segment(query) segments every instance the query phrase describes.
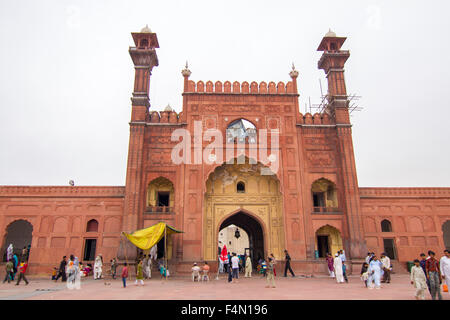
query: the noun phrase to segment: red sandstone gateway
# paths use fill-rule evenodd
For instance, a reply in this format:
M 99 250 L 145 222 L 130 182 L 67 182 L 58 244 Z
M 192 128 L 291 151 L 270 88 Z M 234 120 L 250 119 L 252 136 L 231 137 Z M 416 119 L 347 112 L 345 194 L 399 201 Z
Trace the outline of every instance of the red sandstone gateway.
M 6 248 L 12 243 L 19 258 L 23 248 L 31 244 L 29 255 L 29 273 L 49 273 L 64 255 L 75 254 L 85 263 L 92 262 L 97 254 L 102 253 L 105 263 L 114 257 L 131 260 L 136 257 L 136 249 L 129 244 L 120 247 L 120 231 L 131 232 L 164 221 L 185 233 L 168 239 L 166 254 L 163 246 L 158 246 L 158 256 L 167 255 L 172 273 L 189 271 L 193 261 L 208 261 L 213 271 L 217 264 L 220 231 L 234 225 L 247 235 L 245 252 L 250 253 L 256 267 L 258 259 L 273 253 L 280 264 L 284 259 L 283 251 L 287 248 L 292 259 L 291 264 L 296 272 L 326 272 L 325 253 L 345 249 L 349 269 L 362 262 L 368 250 L 378 253 L 385 251 L 392 260 L 403 263 L 416 258 L 419 253 L 431 249 L 437 252 L 450 247 L 450 188 L 360 188 L 357 181 L 347 94 L 344 77 L 344 66 L 350 51 L 340 49 L 346 39 L 330 31 L 323 38 L 318 48 L 323 53 L 317 66 L 325 72 L 328 82 L 327 103 L 321 113 L 303 115 L 299 112 L 297 82 L 298 72 L 293 68 L 288 82 L 208 82 L 188 80 L 192 73 L 187 67 L 181 71 L 184 78 L 183 109 L 179 115 L 169 107 L 159 113 L 149 107 L 149 82 L 153 67 L 158 65 L 156 50 L 159 46 L 157 36 L 147 28 L 132 34 L 135 46 L 128 49 L 136 70 L 132 106 L 126 185 L 118 187 L 92 187 L 60 186 L 49 187 L 7 186 L 0 187 L 0 230 L 3 240 L 1 253 L 6 261 Z M 177 165 L 172 162 L 171 153 L 177 142 L 171 137 L 176 129 L 185 129 L 194 138 L 194 123 L 200 123 L 202 130 L 215 129 L 223 133 L 223 148 L 234 151 L 211 163 L 190 162 Z M 279 130 L 279 170 L 273 175 L 264 174 L 267 164 L 254 157 L 255 139 L 262 130 Z M 191 154 L 202 153 L 208 142 L 191 141 Z

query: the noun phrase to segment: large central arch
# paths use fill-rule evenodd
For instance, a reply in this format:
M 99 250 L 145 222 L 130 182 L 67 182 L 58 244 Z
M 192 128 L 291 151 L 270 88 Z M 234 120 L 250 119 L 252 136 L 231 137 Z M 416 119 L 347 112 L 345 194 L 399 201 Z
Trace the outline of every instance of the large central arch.
M 204 259 L 209 261 L 217 259 L 218 234 L 222 227 L 233 224 L 240 226 L 248 233 L 253 235 L 255 243 L 258 247 L 256 255 L 252 259 L 257 259 L 259 254 L 264 255 L 271 252 L 280 260 L 283 256 L 283 251 L 285 247 L 285 237 L 283 223 L 282 195 L 280 191 L 280 183 L 276 175 L 265 175 L 267 167 L 259 163 L 250 163 L 249 159 L 245 156 L 245 163 L 239 163 L 235 159 L 234 163 L 225 163 L 217 167 L 210 173 L 206 182 L 206 188 L 204 206 L 203 255 Z
M 253 262 L 253 266 L 256 266 L 259 259 L 267 256 L 267 252 L 265 250 L 264 233 L 263 228 L 260 221 L 252 215 L 247 212 L 243 210 L 238 210 L 238 211 L 225 218 L 218 228 L 217 232 L 231 225 L 235 225 L 238 227 L 243 229 L 247 233 L 249 238 L 249 242 L 250 254 Z

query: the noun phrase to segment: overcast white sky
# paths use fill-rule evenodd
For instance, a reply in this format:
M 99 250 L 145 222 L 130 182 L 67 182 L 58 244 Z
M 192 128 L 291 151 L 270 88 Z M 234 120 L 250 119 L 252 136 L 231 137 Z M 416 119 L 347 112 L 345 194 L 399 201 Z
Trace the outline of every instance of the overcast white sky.
M 130 99 L 133 87 L 134 69 L 127 48 L 133 44 L 130 32 L 139 31 L 146 23 L 158 36 L 160 47 L 158 54 L 160 66 L 153 69 L 150 97 L 153 110 L 162 110 L 169 102 L 177 111 L 181 110 L 182 77 L 180 71 L 188 59 L 192 80 L 251 81 L 290 81 L 288 74 L 292 61 L 300 73 L 299 84 L 301 113 L 309 97 L 315 102 L 320 102 L 319 78 L 325 88 L 324 73 L 316 68 L 320 53 L 315 51 L 328 28 L 348 38 L 343 47 L 352 53 L 345 67 L 348 92 L 362 96 L 358 104 L 365 109 L 352 117 L 355 155 L 360 186 L 450 186 L 450 172 L 449 168 L 450 106 L 448 95 L 450 84 L 448 56 L 450 51 L 449 33 L 450 29 L 450 1 L 394 1 L 173 1 L 0 1 L 0 185 L 68 185 L 68 180 L 73 179 L 77 185 L 125 185 L 129 133 Z

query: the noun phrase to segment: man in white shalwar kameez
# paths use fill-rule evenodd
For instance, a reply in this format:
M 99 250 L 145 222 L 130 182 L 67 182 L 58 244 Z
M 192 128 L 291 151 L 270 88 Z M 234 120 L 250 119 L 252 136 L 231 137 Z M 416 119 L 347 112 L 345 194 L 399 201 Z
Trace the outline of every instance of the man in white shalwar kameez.
M 427 280 L 426 276 L 422 268 L 418 259 L 415 259 L 414 262 L 415 265 L 411 268 L 411 284 L 413 284 L 416 289 L 416 293 L 415 296 L 417 300 L 425 300 L 425 290 L 427 290 L 428 289 Z
M 440 268 L 442 279 L 444 280 L 448 287 L 450 287 L 450 254 L 449 250 L 445 250 L 444 253 L 445 254 L 440 260 Z
M 101 279 L 102 277 L 102 264 L 103 266 L 101 254 L 100 254 L 96 257 L 94 265 L 94 280 Z
M 344 283 L 343 271 L 342 266 L 342 260 L 338 253 L 335 255 L 334 262 L 334 270 L 337 283 Z
M 250 277 L 251 279 L 252 275 L 252 262 L 250 256 L 248 256 L 246 257 L 245 266 L 245 277 Z
M 144 264 L 145 271 L 146 269 L 147 279 L 149 279 L 151 278 L 151 273 L 152 261 L 151 256 L 149 256 L 145 265 Z
M 378 259 L 375 255 L 369 265 L 368 272 L 369 276 L 368 279 L 368 285 L 369 289 L 373 289 L 374 286 L 373 281 L 375 284 L 376 289 L 381 289 L 380 283 L 383 272 L 382 268 L 383 266 L 382 262 Z

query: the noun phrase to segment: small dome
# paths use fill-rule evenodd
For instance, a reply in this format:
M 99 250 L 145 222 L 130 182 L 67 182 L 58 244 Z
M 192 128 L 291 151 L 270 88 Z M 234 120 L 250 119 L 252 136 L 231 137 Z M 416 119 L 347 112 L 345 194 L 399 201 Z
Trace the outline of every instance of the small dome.
M 170 105 L 169 103 L 165 108 L 164 111 L 172 112 L 173 110 Z
M 330 29 L 329 30 L 325 35 L 325 37 L 336 37 L 336 33 L 334 32 Z
M 140 32 L 143 33 L 150 33 L 152 32 L 148 26 L 148 24 L 143 28 L 142 28 Z

